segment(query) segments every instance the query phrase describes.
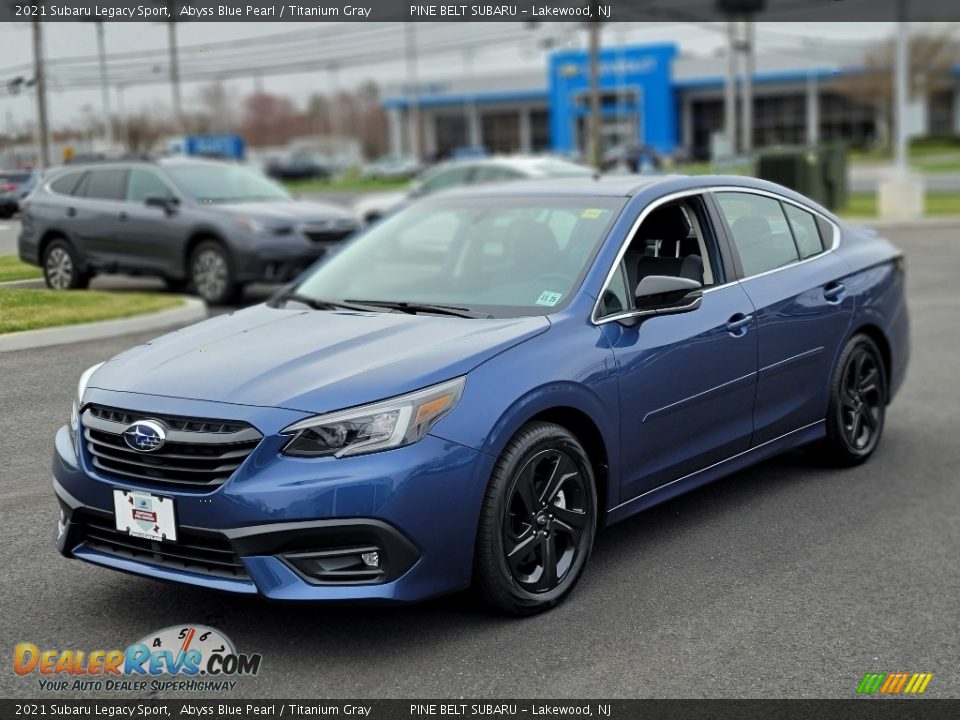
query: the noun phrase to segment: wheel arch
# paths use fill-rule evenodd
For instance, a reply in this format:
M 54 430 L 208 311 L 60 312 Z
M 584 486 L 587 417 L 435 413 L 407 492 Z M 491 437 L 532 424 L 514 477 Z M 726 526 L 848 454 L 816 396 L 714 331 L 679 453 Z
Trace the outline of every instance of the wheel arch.
M 228 244 L 222 234 L 210 227 L 202 226 L 193 230 L 190 234 L 184 248 L 181 259 L 182 263 L 182 277 L 189 278 L 190 274 L 189 267 L 189 262 L 192 255 L 195 250 L 202 242 L 209 241 L 219 242 L 229 254 L 230 249 Z
M 584 446 L 594 471 L 598 502 L 598 528 L 605 523 L 606 510 L 617 500 L 609 495 L 617 489 L 617 435 L 619 427 L 607 411 L 601 398 L 576 383 L 559 382 L 534 389 L 516 401 L 501 415 L 488 435 L 482 451 L 498 458 L 513 437 L 525 424 L 537 421 L 552 422 L 570 431 Z
M 609 462 L 607 445 L 599 428 L 591 417 L 580 409 L 566 405 L 560 405 L 542 411 L 528 419 L 526 423 L 540 421 L 553 423 L 566 429 L 578 439 L 585 449 L 594 474 L 598 505 L 602 504 L 603 510 L 598 509 L 597 526 L 601 528 L 605 524 L 606 509 L 608 505 L 609 477 Z
M 858 334 L 866 335 L 874 342 L 880 352 L 884 366 L 884 370 L 887 380 L 887 393 L 886 402 L 889 403 L 891 399 L 891 393 L 890 386 L 893 369 L 893 361 L 891 344 L 886 334 L 879 325 L 869 322 L 864 322 L 853 327 L 852 331 L 844 344 L 844 348 L 847 342 Z

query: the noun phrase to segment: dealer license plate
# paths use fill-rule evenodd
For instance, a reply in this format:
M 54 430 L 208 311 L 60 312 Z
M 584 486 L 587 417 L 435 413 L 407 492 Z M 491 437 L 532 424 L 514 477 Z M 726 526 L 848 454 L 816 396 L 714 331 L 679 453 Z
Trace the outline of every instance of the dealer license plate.
M 136 537 L 159 541 L 176 541 L 176 527 L 174 502 L 172 498 L 154 495 L 148 492 L 128 490 L 114 490 L 114 501 L 116 529 Z

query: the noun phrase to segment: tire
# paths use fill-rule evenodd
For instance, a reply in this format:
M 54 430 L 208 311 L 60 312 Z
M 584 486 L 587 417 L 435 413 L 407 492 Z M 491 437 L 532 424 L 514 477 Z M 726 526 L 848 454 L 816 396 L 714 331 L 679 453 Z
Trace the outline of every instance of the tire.
M 864 462 L 873 454 L 882 436 L 888 394 L 885 363 L 876 345 L 867 335 L 857 334 L 844 347 L 831 379 L 830 396 L 826 420 L 826 438 L 817 446 L 823 459 L 834 465 L 851 466 Z
M 236 280 L 232 259 L 226 249 L 219 241 L 207 240 L 200 243 L 193 251 L 190 257 L 189 268 L 190 284 L 194 292 L 206 302 L 212 305 L 226 304 L 236 299 L 240 293 L 240 287 Z
M 486 605 L 504 613 L 517 616 L 529 616 L 555 607 L 571 592 L 585 569 L 592 548 L 597 522 L 596 486 L 591 464 L 581 444 L 567 429 L 553 423 L 535 422 L 526 425 L 511 439 L 493 470 L 482 506 L 474 558 L 474 589 Z
M 72 245 L 65 239 L 57 238 L 49 243 L 44 249 L 41 268 L 46 286 L 51 289 L 62 290 L 82 289 L 88 286 L 91 276 L 81 271 L 77 254 Z

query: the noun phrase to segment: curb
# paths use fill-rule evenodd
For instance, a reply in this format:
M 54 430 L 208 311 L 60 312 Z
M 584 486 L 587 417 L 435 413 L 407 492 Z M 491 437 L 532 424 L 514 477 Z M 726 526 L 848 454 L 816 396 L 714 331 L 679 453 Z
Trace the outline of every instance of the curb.
M 39 278 L 34 278 L 32 279 L 28 279 L 9 281 L 0 282 L 0 288 L 9 287 L 13 288 L 18 287 L 43 287 L 44 285 L 43 280 Z
M 956 228 L 960 223 L 960 216 L 940 216 L 936 217 L 917 218 L 906 220 L 885 220 L 877 218 L 860 218 L 854 217 L 840 218 L 851 224 L 864 225 L 871 227 L 886 229 L 903 229 L 907 230 L 915 228 Z
M 181 297 L 185 301 L 182 306 L 153 313 L 125 318 L 10 333 L 0 335 L 0 352 L 4 352 L 75 343 L 108 338 L 134 333 L 162 329 L 177 325 L 182 325 L 208 318 L 207 307 L 203 301 L 190 297 Z

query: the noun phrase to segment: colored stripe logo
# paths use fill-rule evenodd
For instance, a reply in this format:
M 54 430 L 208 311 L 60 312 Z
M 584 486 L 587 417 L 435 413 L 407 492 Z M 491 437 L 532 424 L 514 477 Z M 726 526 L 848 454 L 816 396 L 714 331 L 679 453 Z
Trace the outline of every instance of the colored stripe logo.
M 857 688 L 857 694 L 885 694 L 889 695 L 902 694 L 923 694 L 933 677 L 933 673 L 901 673 L 866 673 Z

